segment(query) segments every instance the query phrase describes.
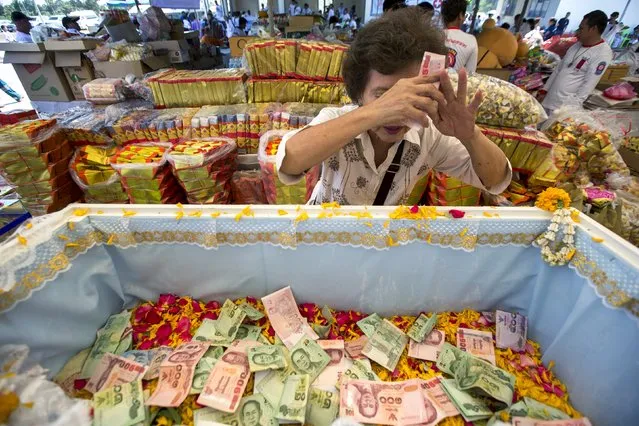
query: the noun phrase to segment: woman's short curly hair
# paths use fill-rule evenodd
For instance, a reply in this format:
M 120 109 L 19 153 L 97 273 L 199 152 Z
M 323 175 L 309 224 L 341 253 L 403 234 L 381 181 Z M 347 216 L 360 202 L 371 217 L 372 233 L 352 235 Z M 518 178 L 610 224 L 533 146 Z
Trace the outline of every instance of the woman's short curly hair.
M 447 51 L 444 33 L 432 23 L 431 16 L 418 7 L 408 7 L 385 13 L 382 17 L 367 24 L 360 30 L 348 51 L 344 60 L 342 72 L 348 94 L 354 102 L 360 102 L 369 79 L 370 71 L 374 70 L 385 75 L 391 75 L 407 67 L 416 62 L 421 62 L 425 51 L 446 55 Z

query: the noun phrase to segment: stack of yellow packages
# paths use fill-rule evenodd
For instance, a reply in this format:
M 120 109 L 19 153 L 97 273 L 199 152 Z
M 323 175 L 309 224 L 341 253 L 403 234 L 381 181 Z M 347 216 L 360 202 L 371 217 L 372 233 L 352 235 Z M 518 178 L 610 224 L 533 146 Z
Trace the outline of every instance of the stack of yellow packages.
M 191 204 L 229 204 L 231 191 L 230 180 L 236 168 L 237 152 L 236 144 L 233 140 L 222 138 L 216 138 L 207 140 L 193 140 L 182 142 L 173 147 L 167 158 L 171 166 L 173 173 L 186 193 L 187 201 Z
M 452 177 L 440 172 L 432 171 L 428 185 L 428 205 L 437 206 L 478 206 L 480 201 L 481 193 L 480 189 L 467 184 L 456 178 Z
M 484 126 L 480 126 L 480 128 L 483 134 L 491 140 L 501 149 L 511 162 L 513 170 L 530 174 L 534 172 L 543 162 L 550 155 L 553 144 L 543 132 L 531 128 L 521 129 L 505 128 Z
M 59 126 L 65 133 L 68 140 L 73 146 L 96 145 L 107 145 L 112 143 L 106 124 L 106 115 L 103 108 L 95 107 L 77 107 L 58 113 L 54 116 Z
M 247 102 L 243 84 L 244 76 L 244 71 L 237 69 L 193 70 L 177 70 L 171 69 L 154 74 L 146 80 L 153 94 L 155 106 L 159 108 L 186 107 L 199 107 L 205 105 L 220 105 L 242 103 Z
M 190 128 L 192 121 L 192 117 L 198 112 L 198 108 L 168 108 L 170 109 L 154 110 L 138 109 L 129 112 L 114 122 L 110 129 L 113 138 L 116 143 L 120 145 L 131 143 L 153 142 L 157 141 L 164 142 L 176 143 L 187 138 L 190 133 Z
M 128 197 L 121 184 L 120 177 L 110 165 L 110 158 L 116 154 L 116 146 L 83 146 L 76 149 L 74 156 L 71 161 L 70 168 L 71 176 L 85 194 L 85 201 L 89 203 L 128 203 Z
M 53 212 L 62 209 L 68 204 L 77 200 L 81 197 L 81 193 L 71 178 L 67 167 L 72 154 L 72 149 L 65 137 L 64 133 L 56 124 L 55 120 L 39 120 L 24 121 L 6 126 L 0 128 L 0 172 L 10 185 L 14 186 L 23 203 L 32 215 L 39 215 Z
M 320 42 L 285 40 L 261 40 L 245 45 L 244 54 L 251 76 L 247 86 L 249 102 L 304 102 L 337 104 L 350 102 L 344 90 L 341 74 L 342 63 L 347 47 L 343 45 Z

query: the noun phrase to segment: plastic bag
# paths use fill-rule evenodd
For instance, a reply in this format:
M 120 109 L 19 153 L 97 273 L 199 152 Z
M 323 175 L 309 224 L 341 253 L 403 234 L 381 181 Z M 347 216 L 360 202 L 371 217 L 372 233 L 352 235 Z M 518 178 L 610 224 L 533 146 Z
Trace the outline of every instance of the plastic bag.
M 617 191 L 617 195 L 621 205 L 621 227 L 622 229 L 621 234 L 623 238 L 629 241 L 635 246 L 639 247 L 639 197 L 636 196 L 628 192 L 622 191 Z
M 243 82 L 244 70 L 231 69 L 201 70 L 167 70 L 150 76 L 146 80 L 153 94 L 154 103 L 156 107 L 200 107 L 204 105 L 221 105 L 243 103 L 247 102 Z
M 138 109 L 136 108 L 120 117 L 110 126 L 110 130 L 113 140 L 120 145 L 131 143 L 153 142 L 155 141 L 175 143 L 187 139 L 190 134 L 190 127 L 192 122 L 192 118 L 198 110 L 197 108 L 173 108 L 158 110 Z
M 231 188 L 233 204 L 268 204 L 263 184 L 261 173 L 259 170 L 238 170 L 233 175 L 231 182 Z
M 91 107 L 76 107 L 54 115 L 59 125 L 64 131 L 69 141 L 73 146 L 94 145 L 107 145 L 113 142 L 108 134 L 104 109 L 98 109 Z
M 258 153 L 258 159 L 262 173 L 263 184 L 267 200 L 269 204 L 304 204 L 308 201 L 319 178 L 320 172 L 320 166 L 314 166 L 307 172 L 299 183 L 292 185 L 284 185 L 279 179 L 275 163 L 276 161 L 275 157 L 280 143 L 287 131 L 277 130 L 272 130 L 265 133 L 260 139 L 260 143 Z
M 167 154 L 171 144 L 165 143 L 144 143 L 140 144 L 131 144 L 117 150 L 116 154 L 110 160 L 111 165 L 120 175 L 122 184 L 128 196 L 131 203 L 146 204 L 174 204 L 185 200 L 184 192 L 171 172 L 171 169 L 167 162 Z
M 109 104 L 121 102 L 125 99 L 124 90 L 124 80 L 117 78 L 98 78 L 84 85 L 82 89 L 86 100 L 95 104 Z
M 552 37 L 546 41 L 542 44 L 542 48 L 547 51 L 552 52 L 556 54 L 561 58 L 565 56 L 568 49 L 574 44 L 578 41 L 577 37 L 570 35 L 557 35 Z
M 526 126 L 535 125 L 542 122 L 548 118 L 546 113 L 540 103 L 530 94 L 509 82 L 490 76 L 479 74 L 473 74 L 468 77 L 468 89 L 467 96 L 469 103 L 477 91 L 481 90 L 485 97 L 477 112 L 476 123 L 485 125 L 523 129 Z M 458 74 L 451 71 L 450 75 L 454 88 L 457 84 Z
M 192 204 L 225 204 L 230 202 L 230 195 L 231 191 L 230 180 L 236 169 L 237 153 L 237 146 L 233 140 L 222 138 L 205 140 L 194 140 L 182 142 L 174 146 L 167 156 L 174 175 L 178 180 L 180 184 L 185 191 L 188 202 Z
M 534 129 L 522 129 L 495 128 L 484 126 L 479 126 L 482 133 L 495 143 L 504 153 L 511 163 L 513 170 L 529 173 L 534 172 L 550 154 L 554 144 L 541 132 Z
M 116 147 L 112 146 L 104 147 L 84 146 L 77 149 L 70 163 L 69 168 L 71 177 L 84 193 L 86 202 L 95 203 L 128 203 L 128 197 L 121 184 L 120 177 L 116 171 L 110 165 L 110 159 L 116 152 Z
M 171 24 L 161 8 L 152 6 L 136 16 L 139 23 L 139 28 L 143 42 L 144 41 L 168 40 L 170 38 Z
M 636 97 L 637 95 L 632 85 L 627 82 L 621 82 L 609 87 L 603 91 L 603 95 L 608 98 L 616 100 L 627 100 Z

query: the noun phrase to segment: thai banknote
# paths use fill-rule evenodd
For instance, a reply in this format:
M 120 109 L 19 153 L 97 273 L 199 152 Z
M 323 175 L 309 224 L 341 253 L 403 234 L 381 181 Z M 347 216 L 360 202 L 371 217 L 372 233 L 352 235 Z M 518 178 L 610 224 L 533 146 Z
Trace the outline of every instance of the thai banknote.
M 459 363 L 455 368 L 455 373 L 454 375 L 457 386 L 460 390 L 469 392 L 479 395 L 485 395 L 502 402 L 506 406 L 511 406 L 514 392 L 515 377 L 509 373 L 492 365 L 481 359 L 468 355 L 461 359 Z
M 215 328 L 217 333 L 222 335 L 227 341 L 233 341 L 236 337 L 239 327 L 246 316 L 246 312 L 228 298 L 223 305 L 217 320 L 216 319 Z
M 157 378 L 159 375 L 160 367 L 162 363 L 166 358 L 173 350 L 173 348 L 166 346 L 162 346 L 155 349 L 154 355 L 150 363 L 147 371 L 144 376 L 144 380 L 151 380 Z
M 207 406 L 225 412 L 235 412 L 248 382 L 250 374 L 249 365 L 246 353 L 248 348 L 260 345 L 257 341 L 251 341 L 244 340 L 233 342 L 216 363 L 211 372 L 197 401 L 201 405 Z
M 241 324 L 238 329 L 237 333 L 234 340 L 245 340 L 258 341 L 262 331 L 260 327 L 246 324 Z
M 438 369 L 450 375 L 454 376 L 456 370 L 458 365 L 462 358 L 466 357 L 466 353 L 446 342 L 445 342 L 443 346 L 437 359 L 436 365 Z
M 362 352 L 366 356 L 390 371 L 394 370 L 409 339 L 402 331 L 385 318 L 376 328 L 374 333 L 367 343 Z
M 93 399 L 93 410 L 94 414 L 93 423 L 94 426 L 110 426 L 114 425 L 123 426 L 129 426 L 136 425 L 145 421 L 147 413 L 144 404 L 144 399 L 141 379 L 128 383 L 116 385 L 103 390 L 94 394 Z
M 194 411 L 194 426 L 200 426 L 234 425 L 241 426 L 277 426 L 277 421 L 274 416 L 274 411 L 271 405 L 266 401 L 262 395 L 257 394 L 250 396 L 241 398 L 238 408 L 234 413 L 228 413 L 210 408 L 204 408 Z
M 496 314 L 496 335 L 497 347 L 502 349 L 509 348 L 519 352 L 523 351 L 525 347 L 527 339 L 527 318 L 520 314 L 501 311 L 497 309 Z
M 312 382 L 312 386 L 316 386 L 324 388 L 336 388 L 340 375 L 346 370 L 346 360 L 343 340 L 318 340 L 317 342 L 322 349 L 327 353 L 330 359 L 329 363 L 316 379 Z
M 319 338 L 309 325 L 307 321 L 301 316 L 290 287 L 286 287 L 262 298 L 267 315 L 275 332 L 279 337 L 287 348 L 291 349 L 304 335 L 315 341 Z
M 128 322 L 123 332 L 118 345 L 113 352 L 117 355 L 121 355 L 126 352 L 130 350 L 132 346 L 132 334 L 133 330 L 130 322 Z
M 402 391 L 403 391 L 398 425 L 413 425 L 430 426 L 435 425 L 447 416 L 444 411 L 428 393 L 422 391 L 421 384 L 422 380 L 418 379 L 413 379 L 402 382 L 403 386 Z
M 418 343 L 423 342 L 426 337 L 430 334 L 437 322 L 437 314 L 433 313 L 429 318 L 422 314 L 421 313 L 409 329 L 407 335 L 414 341 Z
M 363 335 L 358 338 L 353 340 L 347 341 L 344 343 L 346 351 L 350 357 L 350 358 L 355 359 L 366 358 L 362 353 L 362 351 L 368 341 L 368 337 Z
M 445 336 L 443 331 L 439 330 L 432 330 L 426 338 L 420 343 L 418 343 L 412 340 L 409 343 L 408 356 L 414 358 L 430 361 L 436 361 L 439 354 L 445 342 Z
M 570 419 L 570 416 L 564 412 L 556 408 L 550 406 L 528 397 L 526 397 L 507 408 L 497 412 L 493 416 L 488 422 L 486 426 L 492 426 L 505 415 L 509 418 L 518 417 L 528 417 L 540 420 L 561 420 Z
M 357 325 L 368 338 L 371 338 L 374 333 L 376 328 L 378 327 L 382 320 L 382 319 L 376 312 L 370 315 L 357 322 Z
M 260 311 L 248 303 L 243 303 L 239 305 L 239 307 L 251 321 L 257 321 L 264 317 L 264 314 Z
M 223 347 L 210 347 L 198 362 L 196 366 L 191 387 L 189 394 L 199 394 L 203 389 L 206 381 L 212 369 L 224 352 Z
M 56 383 L 68 394 L 72 394 L 74 391 L 74 386 L 75 380 L 79 379 L 80 374 L 83 366 L 92 348 L 86 348 L 79 352 L 72 357 L 56 375 L 52 380 Z
M 309 391 L 309 395 L 306 412 L 305 424 L 309 426 L 320 426 L 331 425 L 338 415 L 340 401 L 338 392 L 325 390 L 314 387 L 311 387 Z
M 279 369 L 286 368 L 288 364 L 283 350 L 283 346 L 276 346 L 272 345 L 270 346 L 258 346 L 249 348 L 247 353 L 250 370 L 252 372 L 275 369 Z
M 384 382 L 353 380 L 347 380 L 342 383 L 340 391 L 340 417 L 349 417 L 361 423 L 383 425 L 394 425 L 398 424 L 401 414 L 401 406 L 403 394 L 403 384 L 400 382 Z
M 159 379 L 157 387 L 152 396 L 146 401 L 146 405 L 153 405 L 165 407 L 176 407 L 180 405 L 188 395 L 192 384 L 196 365 L 209 347 L 207 343 L 197 342 L 189 342 L 181 345 L 168 355 L 168 356 L 162 363 L 160 367 Z
M 130 314 L 127 310 L 110 317 L 102 328 L 98 330 L 96 339 L 84 364 L 79 378 L 90 378 L 102 357 L 106 353 L 114 353 L 120 344 L 121 338 L 127 327 L 130 327 Z
M 493 413 L 483 398 L 474 396 L 459 389 L 454 379 L 442 379 L 441 384 L 444 391 L 467 422 L 473 422 L 478 420 L 487 419 L 491 417 Z
M 329 363 L 331 359 L 329 356 L 316 341 L 312 340 L 305 335 L 291 348 L 289 356 L 291 368 L 299 375 L 304 374 L 308 374 L 310 378 L 310 382 L 313 382 Z
M 330 307 L 326 305 L 324 305 L 321 310 L 322 316 L 327 320 L 329 324 L 331 324 L 335 322 L 335 319 L 333 315 Z
M 121 355 L 123 358 L 132 360 L 136 362 L 145 366 L 149 366 L 151 362 L 155 355 L 155 348 L 150 350 L 132 350 L 125 352 Z
M 592 426 L 588 418 L 573 419 L 561 420 L 541 420 L 529 418 L 515 417 L 512 420 L 512 425 L 515 426 Z
M 283 420 L 288 420 L 303 424 L 305 422 L 306 408 L 308 400 L 308 394 L 310 383 L 309 375 L 305 374 L 291 375 L 287 377 L 277 410 L 276 417 Z
M 441 383 L 442 377 L 438 376 L 427 380 L 422 380 L 420 384 L 422 391 L 428 394 L 433 401 L 443 410 L 446 417 L 452 417 L 460 414 L 448 396 L 442 388 Z
M 93 374 L 84 388 L 89 392 L 94 393 L 106 388 L 119 384 L 128 383 L 143 377 L 146 371 L 147 367 L 130 359 L 127 359 L 117 355 L 107 353 L 102 357 Z
M 477 357 L 484 359 L 494 365 L 496 364 L 494 346 L 492 333 L 483 331 L 463 328 L 458 328 L 457 335 L 457 347 L 461 350 Z
M 228 338 L 217 332 L 216 325 L 216 320 L 212 320 L 207 318 L 202 321 L 202 322 L 199 328 L 198 328 L 193 336 L 193 341 L 206 342 L 213 346 L 228 346 L 233 342 L 228 340 Z
M 320 339 L 323 339 L 327 337 L 330 331 L 330 325 L 323 325 L 312 323 L 310 325 L 313 331 L 318 335 Z
M 343 372 L 340 383 L 343 383 L 344 380 L 360 380 L 377 381 L 381 381 L 377 375 L 373 372 L 372 368 L 368 359 L 360 359 L 356 360 L 353 360 L 352 365 Z
M 286 380 L 293 370 L 292 370 L 290 366 L 288 368 L 279 370 L 271 370 L 267 372 L 255 372 L 255 388 L 256 392 L 264 396 L 269 403 L 274 407 L 277 407 L 281 398 Z M 259 373 L 267 373 L 263 376 Z

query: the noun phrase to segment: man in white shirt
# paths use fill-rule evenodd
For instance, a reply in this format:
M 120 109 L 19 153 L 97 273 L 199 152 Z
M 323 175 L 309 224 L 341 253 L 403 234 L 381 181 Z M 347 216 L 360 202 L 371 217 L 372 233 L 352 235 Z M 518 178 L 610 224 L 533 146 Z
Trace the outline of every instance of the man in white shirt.
M 445 25 L 446 43 L 448 50 L 448 66 L 458 71 L 464 68 L 470 73 L 474 73 L 476 69 L 478 60 L 478 45 L 475 37 L 460 30 L 460 27 L 464 20 L 467 6 L 466 0 L 446 0 L 442 3 L 441 10 L 441 15 Z
M 289 7 L 289 14 L 290 16 L 294 16 L 298 15 L 301 10 L 296 0 L 292 0 L 292 1 Z
M 276 162 L 280 180 L 286 184 L 293 184 L 300 180 L 305 172 L 316 165 L 322 164 L 322 175 L 308 203 L 336 202 L 346 205 L 398 205 L 415 196 L 418 200 L 422 195 L 415 186 L 432 168 L 494 193 L 501 193 L 510 183 L 512 172 L 508 160 L 500 149 L 483 135 L 474 122 L 477 109 L 481 101 L 481 94 L 476 95 L 469 105 L 466 101 L 467 73 L 462 70 L 459 75 L 459 89 L 456 93 L 446 71 L 429 77 L 418 76 L 424 51 L 444 54 L 446 49 L 434 24 L 414 6 L 387 12 L 381 17 L 362 27 L 345 55 L 343 73 L 345 85 L 351 99 L 358 104 L 337 108 L 326 108 L 305 128 L 290 132 L 284 136 L 278 150 Z
M 219 5 L 217 1 L 215 1 L 215 14 L 216 20 L 220 21 L 224 21 L 224 14 L 222 6 Z
M 333 4 L 329 5 L 327 15 L 327 20 L 330 20 L 331 17 L 335 16 L 335 12 Z
M 338 9 L 338 14 L 340 17 L 344 15 L 346 9 L 345 8 L 343 3 L 340 3 L 340 5 Z
M 308 3 L 305 3 L 303 8 L 302 11 L 302 15 L 312 15 L 313 13 L 313 12 Z
M 623 27 L 618 21 L 619 12 L 614 12 L 611 14 L 605 29 L 602 35 L 602 37 L 608 44 L 612 44 L 615 38 L 615 36 Z
M 571 46 L 545 85 L 544 89 L 540 91 L 539 98 L 547 111 L 552 112 L 565 104 L 580 105 L 585 101 L 597 84 L 611 61 L 613 56 L 611 48 L 601 37 L 606 25 L 607 18 L 604 12 L 600 10 L 595 10 L 585 15 L 577 31 L 578 42 Z
M 23 13 L 19 11 L 13 11 L 11 14 L 11 18 L 16 27 L 16 42 L 23 43 L 32 43 L 33 41 L 30 34 L 31 29 L 33 28 L 30 21 L 34 20 Z

